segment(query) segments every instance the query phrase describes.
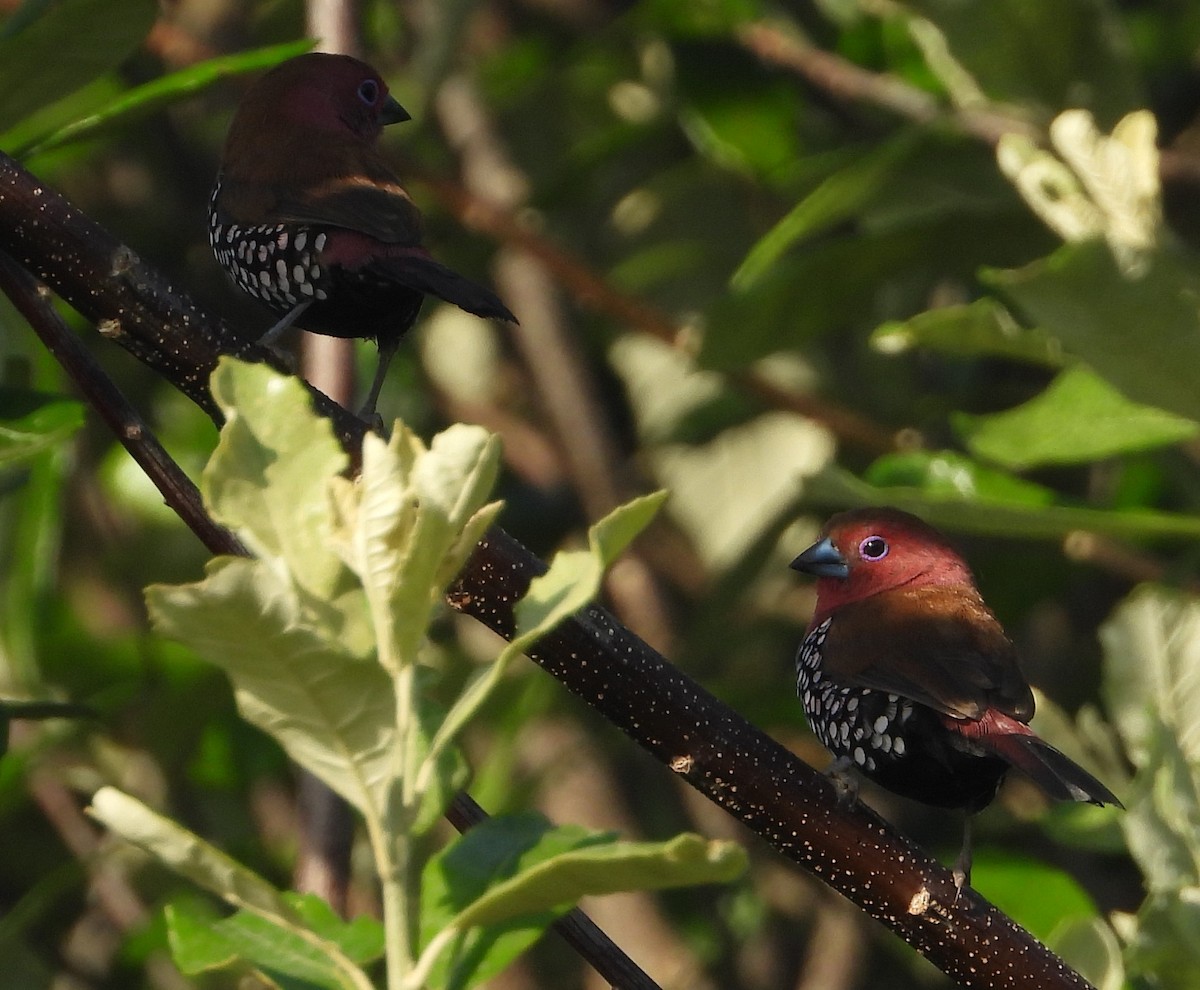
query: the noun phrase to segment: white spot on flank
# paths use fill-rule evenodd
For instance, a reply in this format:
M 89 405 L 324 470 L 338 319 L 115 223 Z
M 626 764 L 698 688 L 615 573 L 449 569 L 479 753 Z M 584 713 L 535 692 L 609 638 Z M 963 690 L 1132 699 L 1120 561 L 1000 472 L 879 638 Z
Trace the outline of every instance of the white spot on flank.
M 888 726 L 889 721 L 886 716 L 881 715 L 874 721 L 874 728 L 875 732 L 881 734 L 885 732 Z

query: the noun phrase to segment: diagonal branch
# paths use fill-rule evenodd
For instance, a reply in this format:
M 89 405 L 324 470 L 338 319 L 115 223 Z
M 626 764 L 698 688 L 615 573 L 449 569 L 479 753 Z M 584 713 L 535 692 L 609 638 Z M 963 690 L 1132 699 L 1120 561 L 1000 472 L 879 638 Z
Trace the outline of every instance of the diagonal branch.
M 598 607 L 589 607 L 534 648 L 531 658 L 676 773 L 744 823 L 778 851 L 859 905 L 954 978 L 971 987 L 1083 988 L 1088 985 L 1039 942 L 973 891 L 956 900 L 952 875 L 862 805 L 841 808 L 823 777 L 685 676 Z M 0 250 L 11 253 L 97 325 L 119 326 L 118 340 L 210 411 L 213 405 L 204 384 L 220 353 L 236 346 L 241 356 L 262 357 L 261 351 L 244 344 L 136 259 L 114 272 L 113 257 L 132 258 L 113 238 L 7 157 L 0 154 Z M 544 564 L 505 532 L 494 528 L 479 545 L 449 596 L 451 604 L 503 634 L 512 635 L 512 607 Z M 320 404 L 351 451 L 360 443 L 364 425 L 327 401 Z

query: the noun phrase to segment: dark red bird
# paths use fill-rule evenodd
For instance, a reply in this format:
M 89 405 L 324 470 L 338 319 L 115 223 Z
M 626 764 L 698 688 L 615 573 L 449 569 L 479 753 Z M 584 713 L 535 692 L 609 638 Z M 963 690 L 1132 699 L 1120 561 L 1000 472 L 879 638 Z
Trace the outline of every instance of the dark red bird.
M 977 590 L 971 570 L 943 536 L 912 514 L 889 508 L 868 508 L 841 513 L 828 520 L 821 539 L 793 561 L 791 567 L 818 577 L 816 611 L 796 658 L 797 688 L 815 735 L 835 755 L 834 771 L 853 768 L 895 793 L 933 805 L 967 810 L 968 826 L 955 872 L 958 886 L 970 881 L 970 816 L 990 803 L 1010 766 L 1023 771 L 1051 798 L 1121 806 L 1116 797 L 1101 783 L 1037 735 L 1027 726 L 1034 713 L 1034 697 L 1018 665 L 1015 648 Z
M 262 338 L 268 342 L 293 323 L 316 333 L 340 337 L 376 339 L 381 356 L 363 413 L 372 415 L 388 364 L 403 334 L 414 324 L 425 294 L 435 295 L 475 315 L 515 321 L 515 317 L 492 292 L 433 260 L 423 246 L 421 216 L 375 146 L 384 125 L 410 119 L 373 68 L 349 56 L 311 53 L 284 62 L 263 76 L 246 94 L 233 117 L 209 207 L 209 239 L 218 261 L 241 289 L 263 302 L 281 318 Z

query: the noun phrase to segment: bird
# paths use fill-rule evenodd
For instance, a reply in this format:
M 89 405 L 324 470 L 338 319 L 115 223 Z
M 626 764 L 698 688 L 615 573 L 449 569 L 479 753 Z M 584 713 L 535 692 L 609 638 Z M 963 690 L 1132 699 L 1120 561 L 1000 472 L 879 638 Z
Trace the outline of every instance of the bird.
M 494 293 L 433 259 L 422 243 L 422 216 L 376 145 L 384 126 L 412 119 L 392 96 L 377 70 L 347 55 L 312 52 L 281 62 L 251 86 L 240 101 L 230 124 L 208 206 L 209 242 L 219 264 L 239 288 L 272 310 L 279 319 L 259 340 L 268 345 L 293 324 L 315 333 L 346 338 L 374 338 L 380 351 L 377 371 L 360 416 L 372 419 L 387 369 L 402 337 L 416 321 L 426 294 L 435 296 L 480 317 L 516 322 L 516 318 Z
M 1016 648 L 979 592 L 971 569 L 945 536 L 916 516 L 892 507 L 870 507 L 838 513 L 827 521 L 818 540 L 792 561 L 792 569 L 817 577 L 815 610 L 795 659 L 797 690 L 813 732 L 835 758 L 829 769 L 840 791 L 854 793 L 851 769 L 893 792 L 929 805 L 966 811 L 962 849 L 953 867 L 956 895 L 970 882 L 972 816 L 991 802 L 1010 768 L 1018 768 L 1052 799 L 1121 807 L 1121 803 L 1106 786 L 1032 731 L 1035 697 L 1019 666 Z

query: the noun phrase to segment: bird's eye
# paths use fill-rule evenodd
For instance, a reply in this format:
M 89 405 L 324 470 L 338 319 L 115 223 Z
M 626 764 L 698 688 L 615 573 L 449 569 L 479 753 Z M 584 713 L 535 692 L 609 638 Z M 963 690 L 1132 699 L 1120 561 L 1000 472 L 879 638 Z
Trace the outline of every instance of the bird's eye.
M 869 536 L 862 541 L 859 546 L 859 552 L 862 559 L 869 561 L 877 561 L 883 558 L 888 554 L 889 546 L 886 540 L 879 536 Z
M 358 97 L 367 105 L 373 106 L 378 98 L 379 94 L 379 85 L 374 79 L 366 79 L 360 85 L 357 92 Z

